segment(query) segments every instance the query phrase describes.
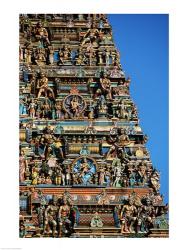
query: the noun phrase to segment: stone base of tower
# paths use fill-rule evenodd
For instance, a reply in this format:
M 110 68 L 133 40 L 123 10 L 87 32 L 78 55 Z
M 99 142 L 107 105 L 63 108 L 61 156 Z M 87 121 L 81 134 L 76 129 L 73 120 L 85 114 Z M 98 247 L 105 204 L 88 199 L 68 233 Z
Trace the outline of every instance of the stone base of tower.
M 148 236 L 150 238 L 168 238 L 169 236 L 169 229 L 150 229 L 150 232 Z
M 66 187 L 50 187 L 50 186 L 41 188 L 36 186 L 32 192 L 30 186 L 20 186 L 21 193 L 27 193 L 31 191 L 30 197 L 29 200 L 30 200 L 27 213 L 21 212 L 20 220 L 25 221 L 26 231 L 25 238 L 36 237 L 52 237 L 91 238 L 138 238 L 147 237 L 164 238 L 168 237 L 168 230 L 160 229 L 152 229 L 148 232 L 122 232 L 120 216 L 118 208 L 123 206 L 124 200 L 132 194 L 132 192 L 140 197 L 144 197 L 152 190 L 148 188 L 121 188 L 109 187 L 111 188 L 97 186 L 93 187 L 74 187 L 70 186 Z M 66 194 L 68 199 L 71 199 L 72 205 L 77 210 L 75 220 L 70 235 L 59 235 L 59 224 L 57 227 L 57 231 L 56 235 L 52 235 L 52 233 L 44 233 L 44 228 L 41 226 L 37 212 L 37 208 L 41 201 L 35 195 L 41 189 L 44 196 L 55 196 L 59 198 Z M 91 223 L 95 215 L 98 216 L 102 225 L 98 226 L 97 221 L 94 227 Z
M 75 227 L 74 230 L 75 231 L 71 236 L 71 238 L 114 238 L 115 237 L 119 238 L 124 237 L 121 233 L 121 229 L 113 226 L 107 227 L 107 226 L 100 228 L 96 228 L 80 226 L 81 227 Z

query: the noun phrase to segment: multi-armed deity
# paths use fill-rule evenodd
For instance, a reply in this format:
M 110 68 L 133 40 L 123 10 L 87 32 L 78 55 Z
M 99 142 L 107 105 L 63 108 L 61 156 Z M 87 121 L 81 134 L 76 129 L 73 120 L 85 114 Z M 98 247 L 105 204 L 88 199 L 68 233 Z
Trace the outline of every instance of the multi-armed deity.
M 160 174 L 152 164 L 149 153 L 145 145 L 148 138 L 142 131 L 139 122 L 137 109 L 129 94 L 130 78 L 126 77 L 121 67 L 119 52 L 116 48 L 113 40 L 111 27 L 108 22 L 107 16 L 102 14 L 29 14 L 20 15 L 20 145 L 19 167 L 20 193 L 20 237 L 146 237 L 167 237 L 168 226 L 166 217 L 168 206 L 163 204 L 163 197 L 159 194 L 160 182 Z

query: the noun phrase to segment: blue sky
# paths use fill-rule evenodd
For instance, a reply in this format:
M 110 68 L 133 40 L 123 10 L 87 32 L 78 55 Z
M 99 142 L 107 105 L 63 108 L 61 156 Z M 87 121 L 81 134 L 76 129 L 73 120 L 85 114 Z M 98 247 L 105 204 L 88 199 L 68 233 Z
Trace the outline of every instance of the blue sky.
M 169 138 L 168 121 L 168 58 L 169 49 L 168 44 L 169 16 L 166 14 L 110 14 L 108 17 L 109 21 L 112 26 L 114 41 L 120 52 L 121 58 L 121 63 L 126 76 L 130 76 L 131 80 L 130 91 L 131 97 L 137 106 L 140 120 L 140 125 L 143 129 L 144 133 L 148 135 L 149 139 L 147 143 L 147 147 L 150 153 L 153 164 L 161 173 L 161 188 L 160 190 L 164 197 L 165 202 L 168 202 L 168 169 L 169 165 L 168 158 L 168 142 Z

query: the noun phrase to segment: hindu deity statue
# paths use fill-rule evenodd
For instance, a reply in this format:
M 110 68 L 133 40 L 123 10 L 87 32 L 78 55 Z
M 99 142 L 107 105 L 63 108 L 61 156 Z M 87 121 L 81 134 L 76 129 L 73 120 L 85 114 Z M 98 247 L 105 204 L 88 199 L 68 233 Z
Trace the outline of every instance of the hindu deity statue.
M 35 51 L 34 56 L 34 58 L 36 63 L 38 66 L 42 66 L 46 64 L 46 53 L 44 48 L 39 48 Z
M 120 184 L 122 173 L 122 168 L 120 159 L 116 157 L 113 161 L 112 163 L 113 169 L 114 175 L 113 173 L 114 179 L 113 186 L 120 187 L 121 187 L 121 182 Z
M 102 90 L 103 93 L 106 98 L 107 99 L 112 100 L 112 90 L 111 83 L 110 79 L 107 78 L 106 74 L 104 74 L 103 78 L 100 78 L 100 82 Z
M 80 166 L 81 166 L 81 175 L 83 183 L 84 184 L 86 184 L 90 182 L 91 181 L 92 173 L 90 170 L 91 169 L 89 164 L 86 158 L 83 158 L 83 160 Z
M 39 97 L 43 94 L 46 96 L 44 97 L 48 97 L 48 92 L 51 92 L 53 97 L 54 98 L 55 98 L 53 90 L 48 85 L 48 79 L 43 72 L 42 74 L 41 72 L 40 79 L 38 79 L 37 86 L 38 90 L 39 88 L 38 96 L 36 97 L 41 98 Z
M 160 183 L 159 182 L 160 176 L 159 172 L 155 169 L 152 174 L 150 180 L 152 186 L 155 192 L 157 193 L 160 187 Z
M 126 106 L 125 103 L 125 99 L 122 99 L 119 104 L 118 107 L 118 112 L 117 110 L 118 117 L 124 119 L 129 120 L 130 118 L 129 111 L 128 111 Z
M 28 109 L 29 111 L 29 115 L 31 118 L 35 118 L 36 110 L 37 105 L 34 99 L 32 99 L 30 104 L 29 105 Z
M 145 185 L 147 180 L 146 171 L 146 164 L 144 163 L 140 163 L 139 167 L 138 165 L 137 174 L 137 179 L 138 185 L 142 185 L 143 186 Z
M 71 222 L 69 218 L 70 214 L 70 207 L 67 203 L 66 199 L 63 200 L 58 212 L 59 231 L 59 236 L 60 238 L 62 234 L 67 234 L 70 229 L 71 226 Z
M 49 45 L 50 44 L 48 36 L 48 32 L 46 28 L 43 27 L 42 22 L 38 22 L 35 29 L 35 35 L 36 39 L 42 43 L 43 44 L 47 43 L 45 44 Z
M 121 231 L 123 233 L 134 233 L 135 231 L 135 227 L 136 217 L 135 215 L 137 210 L 136 207 L 130 199 L 127 203 L 128 204 L 123 205 L 121 212 L 121 224 L 122 222 Z
M 25 181 L 25 177 L 26 169 L 28 166 L 28 164 L 26 156 L 23 150 L 21 150 L 19 158 L 19 175 L 20 183 L 23 183 Z
M 96 168 L 95 164 L 92 159 L 89 158 L 85 156 L 83 156 L 74 163 L 73 168 L 73 172 L 74 180 L 79 184 L 87 185 L 90 184 L 94 184 L 95 180 Z
M 81 45 L 82 46 L 87 43 L 89 42 L 93 44 L 94 46 L 98 46 L 99 37 L 100 35 L 99 30 L 94 28 L 90 28 L 84 36 L 82 40 Z
M 86 144 L 85 143 L 80 151 L 80 155 L 89 155 L 90 153 L 90 152 Z
M 64 47 L 63 53 L 63 57 L 65 61 L 66 61 L 70 59 L 70 54 L 71 56 L 70 50 L 67 45 Z
M 54 63 L 54 49 L 52 46 L 49 50 L 49 62 L 52 66 Z
M 80 104 L 79 105 L 78 98 L 75 96 L 74 96 L 71 101 L 70 103 L 70 107 L 72 111 L 74 117 L 77 117 L 79 112 L 79 108 Z
M 98 105 L 98 115 L 104 117 L 106 117 L 108 108 L 107 105 L 106 99 L 105 99 L 104 95 L 100 95 L 102 96 L 99 96 Z
M 56 118 L 60 120 L 62 117 L 62 105 L 60 101 L 57 101 L 55 105 L 56 111 Z
M 120 135 L 119 135 L 117 144 L 119 147 L 123 147 L 129 145 L 130 143 L 129 136 L 126 134 L 125 129 L 121 128 L 120 131 Z
M 46 209 L 44 215 L 44 235 L 45 233 L 50 234 L 51 234 L 51 232 L 54 237 L 57 233 L 56 228 L 57 230 L 57 207 L 54 202 L 54 200 L 50 200 L 49 203 L 49 204 Z
M 20 99 L 19 110 L 19 114 L 21 115 L 25 115 L 23 116 L 28 115 L 28 106 L 26 100 Z

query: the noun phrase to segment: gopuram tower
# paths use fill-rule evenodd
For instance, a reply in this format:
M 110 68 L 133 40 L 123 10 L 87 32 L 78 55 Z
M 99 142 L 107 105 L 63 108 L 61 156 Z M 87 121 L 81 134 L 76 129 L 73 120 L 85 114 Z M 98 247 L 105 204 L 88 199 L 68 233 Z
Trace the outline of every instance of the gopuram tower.
M 20 200 L 20 237 L 135 237 L 168 237 L 168 223 L 166 215 L 168 211 L 168 206 L 163 204 L 163 198 L 159 191 L 159 173 L 152 164 L 149 153 L 146 147 L 147 137 L 143 132 L 139 124 L 137 109 L 129 94 L 130 78 L 126 78 L 120 63 L 120 55 L 115 46 L 112 35 L 112 29 L 105 14 L 21 14 L 20 19 L 20 45 L 19 49 L 20 71 L 20 109 L 20 145 L 19 168 Z

